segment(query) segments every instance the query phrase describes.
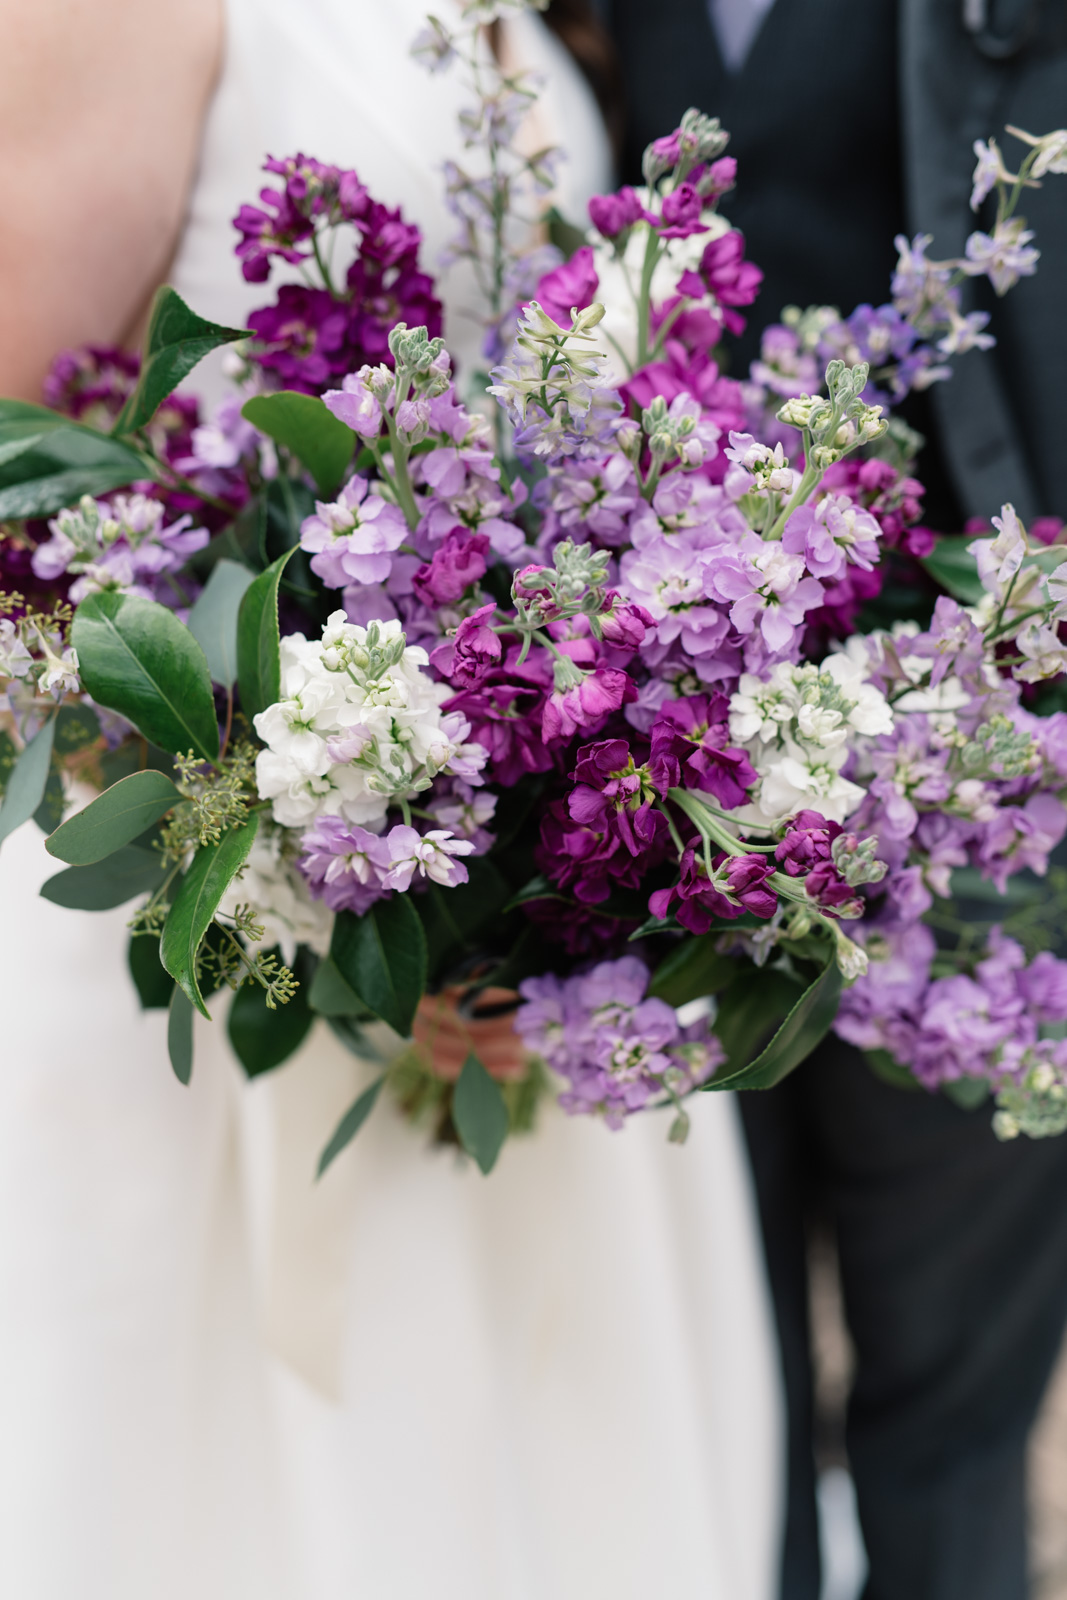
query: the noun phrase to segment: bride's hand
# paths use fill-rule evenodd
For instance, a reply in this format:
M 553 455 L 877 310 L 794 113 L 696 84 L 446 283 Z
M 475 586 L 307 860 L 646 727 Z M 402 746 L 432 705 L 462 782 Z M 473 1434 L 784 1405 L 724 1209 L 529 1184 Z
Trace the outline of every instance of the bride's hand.
M 0 216 L 0 394 L 39 400 L 42 378 L 57 351 L 84 342 L 119 343 L 134 330 L 155 288 L 164 279 L 177 241 L 197 156 L 202 124 L 222 55 L 223 0 L 6 0 L 0 1 Z

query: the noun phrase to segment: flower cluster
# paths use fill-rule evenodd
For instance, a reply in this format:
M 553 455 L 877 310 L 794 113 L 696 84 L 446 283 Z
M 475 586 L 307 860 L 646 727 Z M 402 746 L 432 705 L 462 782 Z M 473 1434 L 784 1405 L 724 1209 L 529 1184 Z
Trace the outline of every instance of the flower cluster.
M 709 1079 L 724 1058 L 722 1047 L 704 1020 L 683 1028 L 676 1011 L 662 1000 L 647 997 L 650 973 L 644 962 L 633 956 L 597 964 L 587 974 L 561 979 L 551 974 L 525 981 L 520 988 L 524 1003 L 517 1012 L 515 1026 L 529 1049 L 541 1057 L 568 1084 L 560 1102 L 567 1110 L 599 1114 L 609 1127 L 620 1128 L 626 1116 L 655 1102 L 676 1101 Z
M 399 320 L 427 326 L 434 336 L 441 331 L 441 307 L 433 292 L 433 280 L 419 268 L 420 230 L 403 219 L 401 212 L 374 201 L 356 174 L 300 155 L 268 160 L 264 169 L 283 179 L 281 187 L 265 187 L 260 194 L 261 206 L 242 205 L 233 223 L 242 238 L 237 250 L 246 280 L 265 283 L 275 262 L 316 269 L 321 283 L 283 283 L 273 305 L 253 311 L 248 320 L 255 337 L 249 353 L 252 361 L 276 387 L 317 394 L 360 364 L 389 361 L 389 334 Z M 340 282 L 333 277 L 334 234 L 342 232 L 350 260 Z
M 192 554 L 208 544 L 209 530 L 195 525 L 188 513 L 166 524 L 166 507 L 159 499 L 139 493 L 114 496 L 109 503 L 84 496 L 76 509 L 63 510 L 48 524 L 51 537 L 33 550 L 32 569 L 37 578 L 49 582 L 64 576 L 72 578 L 69 596 L 74 603 L 92 593 L 115 590 L 181 605 L 185 596 L 172 582 Z

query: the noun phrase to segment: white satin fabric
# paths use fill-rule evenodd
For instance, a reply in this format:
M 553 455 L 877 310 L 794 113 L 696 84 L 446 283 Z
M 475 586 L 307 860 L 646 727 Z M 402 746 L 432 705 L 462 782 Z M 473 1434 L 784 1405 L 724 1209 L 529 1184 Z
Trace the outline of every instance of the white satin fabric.
M 699 1097 L 687 1147 L 668 1146 L 663 1116 L 638 1118 L 620 1134 L 547 1108 L 537 1135 L 510 1144 L 489 1180 L 410 1129 L 385 1102 L 319 1186 L 311 1181 L 318 1149 L 367 1076 L 322 1028 L 284 1069 L 248 1085 L 229 1055 L 222 1026 L 198 1025 L 193 1083 L 183 1090 L 167 1067 L 164 1013 L 141 1014 L 124 968 L 125 914 L 63 911 L 36 896 L 55 864 L 30 823 L 0 851 L 0 1594 L 35 1600 L 534 1600 L 771 1600 L 777 1558 L 782 1471 L 779 1378 L 747 1173 L 731 1098 Z M 260 155 L 302 150 L 357 167 L 374 192 L 420 221 L 434 250 L 448 231 L 429 167 L 452 146 L 456 89 L 407 63 L 421 1 L 231 0 L 229 49 L 174 281 L 199 310 L 236 322 L 264 291 L 243 287 L 232 266 L 229 217 L 255 190 Z M 547 112 L 586 155 L 571 165 L 570 201 L 603 181 L 603 144 L 586 94 L 537 23 L 524 21 L 515 42 L 552 74 Z

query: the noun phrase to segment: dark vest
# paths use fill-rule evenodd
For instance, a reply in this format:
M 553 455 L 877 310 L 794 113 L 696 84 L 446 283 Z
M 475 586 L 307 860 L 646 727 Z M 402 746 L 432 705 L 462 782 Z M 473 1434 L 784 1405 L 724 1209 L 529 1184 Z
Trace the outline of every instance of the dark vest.
M 704 0 L 610 0 L 609 22 L 621 59 L 627 105 L 624 176 L 639 183 L 642 151 L 651 140 L 671 130 L 689 105 L 719 117 L 731 136 L 728 150 L 739 162 L 739 184 L 723 203 L 723 211 L 747 238 L 747 255 L 765 271 L 764 284 L 742 339 L 730 343 L 731 370 L 742 375 L 758 350 L 759 332 L 788 305 L 831 304 L 846 314 L 861 302 L 886 302 L 896 256 L 893 237 L 906 229 L 900 113 L 897 0 L 775 0 L 740 74 L 725 70 Z M 904 415 L 931 440 L 920 466 L 928 486 L 926 516 L 941 527 L 960 527 L 960 514 L 942 465 L 926 397 L 912 397 Z

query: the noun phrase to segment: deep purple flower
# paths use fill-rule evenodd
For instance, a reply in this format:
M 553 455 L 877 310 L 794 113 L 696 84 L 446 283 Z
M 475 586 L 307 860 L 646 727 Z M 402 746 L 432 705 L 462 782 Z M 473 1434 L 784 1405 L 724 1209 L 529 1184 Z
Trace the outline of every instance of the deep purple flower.
M 706 933 L 715 919 L 735 919 L 746 910 L 761 918 L 770 918 L 778 907 L 774 891 L 766 886 L 766 880 L 774 870 L 774 862 L 761 854 L 732 855 L 720 854 L 712 859 L 713 877 L 708 876 L 702 848 L 689 846 L 681 857 L 679 882 L 670 888 L 654 892 L 649 898 L 649 908 L 654 916 L 665 918 L 674 911 L 677 921 L 694 934 Z
M 485 575 L 490 542 L 484 534 L 469 535 L 463 528 L 454 528 L 434 551 L 430 562 L 419 567 L 413 578 L 415 590 L 428 605 L 447 605 L 458 601 L 469 587 Z
M 652 615 L 643 607 L 626 600 L 615 590 L 608 590 L 605 595 L 605 609 L 596 614 L 603 640 L 617 650 L 631 652 L 639 648 L 644 641 L 646 633 L 654 625 Z
M 252 312 L 246 320 L 257 337 L 253 355 L 258 364 L 274 374 L 282 387 L 315 394 L 352 365 L 347 339 L 348 312 L 325 290 L 307 288 L 301 285 L 284 285 L 279 291 L 275 304 Z
M 662 220 L 664 225 L 658 230 L 663 238 L 683 238 L 704 230 L 702 218 L 704 201 L 694 184 L 687 180 L 677 185 L 662 201 Z
M 487 622 L 496 612 L 495 602 L 489 602 L 474 611 L 460 623 L 454 636 L 432 652 L 430 658 L 432 665 L 447 679 L 461 689 L 471 689 L 481 684 L 490 670 L 501 661 L 503 652 L 500 637 Z
M 750 787 L 756 783 L 758 775 L 743 750 L 728 745 L 728 702 L 723 694 L 713 693 L 666 701 L 652 728 L 650 766 L 653 772 L 672 767 L 680 775 L 670 780 L 713 795 L 727 811 L 743 804 Z
M 744 259 L 745 242 L 742 233 L 732 230 L 707 243 L 702 256 L 700 274 L 721 308 L 724 324 L 736 336 L 744 331 L 745 319 L 733 308 L 750 304 L 756 297 L 763 279 L 762 269 Z
M 611 739 L 585 746 L 579 750 L 573 777 L 576 785 L 566 799 L 571 819 L 596 831 L 617 830 L 630 854 L 636 857 L 662 846 L 669 833 L 665 817 L 654 806 L 656 787 L 648 767 L 636 767 L 626 739 Z

